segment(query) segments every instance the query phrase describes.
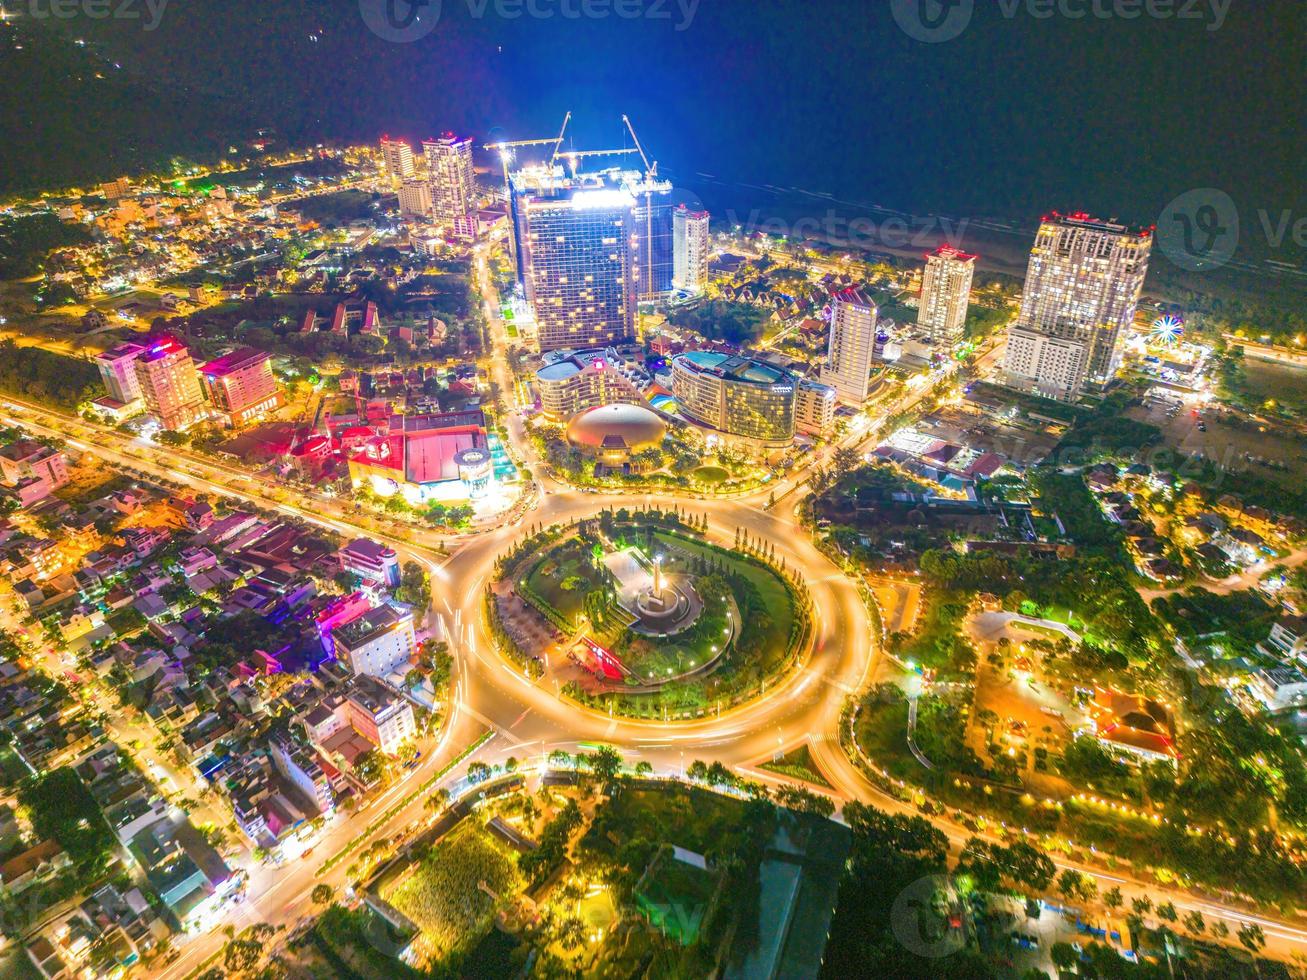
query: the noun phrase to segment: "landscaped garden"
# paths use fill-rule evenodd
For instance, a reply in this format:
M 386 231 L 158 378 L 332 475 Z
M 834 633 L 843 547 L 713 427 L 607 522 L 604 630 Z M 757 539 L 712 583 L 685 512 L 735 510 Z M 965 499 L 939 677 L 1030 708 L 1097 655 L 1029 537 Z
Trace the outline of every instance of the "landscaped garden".
M 753 694 L 793 665 L 808 637 L 808 614 L 802 586 L 756 544 L 729 550 L 704 542 L 702 521 L 677 514 L 618 510 L 567 528 L 555 528 L 530 537 L 500 561 L 501 584 L 490 611 L 492 628 L 502 650 L 537 672 L 544 671 L 534 627 L 514 632 L 501 611 L 504 593 L 513 592 L 559 633 L 580 676 L 567 680 L 564 692 L 584 703 L 634 717 L 695 716 Z
M 524 881 L 511 854 L 476 821 L 469 819 L 439 843 L 382 897 L 421 928 L 424 951 L 428 956 L 441 956 L 456 948 L 474 944 L 488 927 L 497 904 L 486 889 L 507 901 L 519 892 Z

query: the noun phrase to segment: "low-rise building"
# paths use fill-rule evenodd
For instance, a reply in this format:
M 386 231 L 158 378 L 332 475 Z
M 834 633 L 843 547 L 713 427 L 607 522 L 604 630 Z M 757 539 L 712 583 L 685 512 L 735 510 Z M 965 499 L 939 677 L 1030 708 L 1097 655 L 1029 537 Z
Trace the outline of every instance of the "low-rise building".
M 1278 620 L 1272 627 L 1266 643 L 1269 648 L 1268 652 L 1286 661 L 1296 659 L 1307 662 L 1307 617 L 1297 616 L 1287 616 Z
M 403 697 L 372 677 L 361 676 L 356 678 L 347 696 L 345 704 L 352 727 L 388 755 L 396 754 L 402 744 L 416 735 L 416 725 L 412 705 Z
M 1257 671 L 1249 677 L 1249 690 L 1270 711 L 1278 711 L 1307 704 L 1307 674 L 1295 667 L 1279 666 Z
M 365 581 L 376 583 L 389 588 L 396 588 L 401 582 L 401 570 L 397 554 L 394 549 L 367 538 L 359 538 L 352 541 L 339 551 L 339 559 L 343 569 L 358 576 Z
M 402 669 L 410 662 L 416 650 L 416 643 L 412 614 L 397 610 L 389 605 L 383 605 L 333 630 L 337 658 L 349 665 L 354 674 L 384 677 L 394 671 Z
M 24 481 L 34 479 L 39 480 L 52 492 L 68 483 L 67 460 L 64 452 L 32 439 L 19 439 L 0 450 L 0 474 L 8 486 L 16 486 Z

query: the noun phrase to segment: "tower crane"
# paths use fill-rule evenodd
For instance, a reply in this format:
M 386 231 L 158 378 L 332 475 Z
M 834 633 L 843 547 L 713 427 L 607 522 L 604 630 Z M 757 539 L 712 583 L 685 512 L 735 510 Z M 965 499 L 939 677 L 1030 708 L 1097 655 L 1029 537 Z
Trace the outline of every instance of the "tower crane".
M 644 151 L 641 144 L 627 115 L 623 114 L 621 118 L 632 138 L 635 144 L 635 149 L 640 155 L 645 166 L 647 177 L 655 177 L 657 174 L 657 161 L 650 161 Z
M 551 168 L 557 157 L 571 117 L 570 109 L 566 113 L 557 137 L 497 142 L 483 145 L 483 149 L 498 152 L 502 162 L 505 191 L 505 200 L 509 197 L 507 164 L 513 148 L 531 146 L 552 145 L 553 149 L 549 159 L 549 164 Z

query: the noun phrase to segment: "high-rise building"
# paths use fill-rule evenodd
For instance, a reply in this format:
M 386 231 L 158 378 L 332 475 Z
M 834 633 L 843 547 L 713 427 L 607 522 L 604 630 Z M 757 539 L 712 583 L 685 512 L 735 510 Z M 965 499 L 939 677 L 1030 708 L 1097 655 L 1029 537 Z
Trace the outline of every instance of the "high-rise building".
M 633 338 L 644 240 L 637 221 L 646 192 L 670 190 L 670 183 L 646 180 L 642 174 L 613 170 L 569 177 L 560 168 L 533 167 L 510 174 L 511 234 L 518 276 L 535 316 L 540 349 L 605 347 Z
M 876 305 L 857 289 L 849 288 L 834 295 L 832 299 L 832 313 L 827 360 L 820 373 L 821 382 L 834 388 L 841 401 L 860 407 L 866 400 L 869 388 L 869 380 L 874 354 L 878 313 Z
M 135 363 L 137 357 L 148 348 L 144 345 L 131 342 L 127 342 L 97 354 L 96 363 L 109 397 L 126 405 L 134 402 L 141 397 L 141 388 L 136 376 Z
M 397 184 L 413 176 L 415 172 L 415 167 L 412 147 L 407 141 L 399 140 L 392 140 L 387 136 L 382 138 L 380 145 L 384 165 L 393 183 Z
M 214 409 L 228 425 L 241 426 L 263 416 L 284 404 L 284 399 L 271 368 L 271 358 L 268 353 L 246 347 L 204 364 L 200 369 L 206 392 Z
M 182 430 L 207 416 L 204 399 L 196 366 L 187 349 L 175 338 L 164 337 L 139 354 L 134 361 L 136 377 L 148 412 L 167 430 Z
M 472 138 L 461 138 L 447 132 L 438 139 L 423 141 L 423 151 L 428 163 L 432 203 L 435 218 L 442 222 L 451 223 L 472 211 L 476 204 L 476 189 L 472 158 Z
M 917 321 L 933 343 L 952 346 L 963 339 L 975 263 L 977 255 L 964 253 L 946 243 L 927 255 Z
M 785 446 L 792 442 L 795 430 L 796 376 L 745 356 L 705 351 L 694 351 L 674 357 L 672 364 L 672 390 L 680 411 L 707 426 L 765 447 Z
M 1075 399 L 1086 383 L 1100 385 L 1109 382 L 1119 368 L 1123 333 L 1133 322 L 1148 266 L 1152 242 L 1152 229 L 1134 229 L 1079 213 L 1066 216 L 1054 213 L 1042 220 L 1031 252 L 1019 315 L 1010 333 L 1005 375 L 1008 384 L 1021 389 L 1058 391 L 1061 398 Z M 1067 388 L 1064 377 L 1051 378 L 1025 372 L 1038 369 L 1042 358 L 1031 358 L 1026 351 L 1032 345 L 1020 339 L 1014 347 L 1011 339 L 1032 334 L 1058 340 L 1058 351 L 1073 343 L 1082 346 L 1077 375 Z
M 671 291 L 674 271 L 673 208 L 669 199 L 672 189 L 670 184 L 650 181 L 644 183 L 644 190 L 636 196 L 633 218 L 638 239 L 637 248 L 638 260 L 635 267 L 638 300 L 650 301 L 665 297 Z
M 432 184 L 422 179 L 412 178 L 403 181 L 398 192 L 398 198 L 399 208 L 402 216 L 412 216 L 430 218 L 433 211 Z
M 672 282 L 674 288 L 691 293 L 702 293 L 707 286 L 709 267 L 709 213 L 705 211 L 692 211 L 682 204 L 673 213 L 673 238 L 674 266 Z

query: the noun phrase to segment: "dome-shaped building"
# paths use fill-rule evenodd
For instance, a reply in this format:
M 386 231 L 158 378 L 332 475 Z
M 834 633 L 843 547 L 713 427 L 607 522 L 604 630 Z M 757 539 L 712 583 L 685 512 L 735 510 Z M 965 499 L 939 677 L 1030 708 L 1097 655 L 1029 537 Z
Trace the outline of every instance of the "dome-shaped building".
M 639 451 L 660 444 L 666 432 L 666 425 L 656 413 L 645 407 L 623 403 L 616 403 L 592 408 L 577 415 L 569 422 L 566 431 L 567 439 L 571 444 L 609 464 L 621 463 Z

